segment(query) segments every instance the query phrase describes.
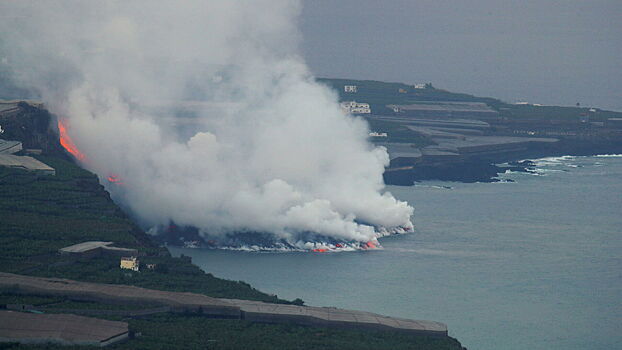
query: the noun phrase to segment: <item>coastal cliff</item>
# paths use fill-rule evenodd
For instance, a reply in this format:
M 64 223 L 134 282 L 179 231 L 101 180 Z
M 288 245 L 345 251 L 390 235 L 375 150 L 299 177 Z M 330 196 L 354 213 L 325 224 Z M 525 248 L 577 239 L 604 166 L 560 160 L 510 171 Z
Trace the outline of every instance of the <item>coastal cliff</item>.
M 92 283 L 105 283 L 119 290 L 143 288 L 186 296 L 189 291 L 207 297 L 234 299 L 239 303 L 255 308 L 279 304 L 295 309 L 305 303 L 299 299 L 288 301 L 258 290 L 244 282 L 221 279 L 201 270 L 187 257 L 173 258 L 166 248 L 158 245 L 112 200 L 95 175 L 77 166 L 61 149 L 54 129 L 49 126 L 51 116 L 39 106 L 17 104 L 4 114 L 0 113 L 0 121 L 9 126 L 5 134 L 37 151 L 34 157 L 55 169 L 55 175 L 42 175 L 20 169 L 0 167 L 0 238 L 3 248 L 0 258 L 0 272 L 39 277 L 46 282 L 50 278 L 60 278 Z M 329 322 L 306 325 L 286 322 L 275 325 L 264 320 L 210 318 L 202 314 L 204 310 L 172 313 L 147 302 L 129 305 L 72 295 L 49 294 L 15 289 L 13 282 L 0 289 L 0 307 L 51 313 L 78 313 L 89 317 L 121 319 L 128 324 L 129 340 L 109 346 L 116 349 L 168 349 L 182 346 L 188 349 L 204 349 L 207 344 L 233 349 L 271 349 L 276 347 L 283 349 L 317 348 L 326 349 L 463 349 L 458 341 L 445 335 L 409 334 L 396 330 L 336 328 Z M 104 254 L 95 256 L 78 257 L 59 253 L 62 248 L 86 241 L 105 241 L 139 253 L 141 271 L 120 270 L 118 256 Z M 14 342 L 3 344 L 12 349 L 64 349 L 62 344 L 19 344 Z M 91 348 L 73 345 L 74 349 Z

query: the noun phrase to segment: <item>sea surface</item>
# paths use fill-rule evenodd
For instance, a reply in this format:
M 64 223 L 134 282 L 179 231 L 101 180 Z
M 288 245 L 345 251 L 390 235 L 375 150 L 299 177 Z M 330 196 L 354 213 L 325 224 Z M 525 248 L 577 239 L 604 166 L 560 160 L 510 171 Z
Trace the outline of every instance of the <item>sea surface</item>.
M 412 187 L 388 187 L 389 192 L 415 206 L 415 233 L 380 239 L 383 250 L 333 253 L 261 253 L 200 249 L 171 248 L 172 253 L 189 255 L 201 268 L 220 277 L 248 282 L 259 289 L 287 299 L 301 298 L 310 305 L 360 309 L 393 316 L 441 321 L 448 325 L 449 333 L 470 349 L 622 349 L 622 156 L 548 158 L 537 160 L 536 174 L 514 173 L 504 174 L 500 178 L 516 182 L 463 184 L 447 182 L 424 182 Z

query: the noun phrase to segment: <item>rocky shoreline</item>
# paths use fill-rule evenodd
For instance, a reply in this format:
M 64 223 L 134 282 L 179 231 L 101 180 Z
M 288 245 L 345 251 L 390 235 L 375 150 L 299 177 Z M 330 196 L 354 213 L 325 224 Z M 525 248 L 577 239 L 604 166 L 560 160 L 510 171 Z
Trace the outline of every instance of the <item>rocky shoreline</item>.
M 508 171 L 521 172 L 533 172 L 533 163 L 528 159 L 535 159 L 568 155 L 573 156 L 589 156 L 605 154 L 622 154 L 622 141 L 579 141 L 565 139 L 553 144 L 530 148 L 529 150 L 513 153 L 509 153 L 492 157 L 474 157 L 451 161 L 423 162 L 407 167 L 393 169 L 389 168 L 384 172 L 384 180 L 387 185 L 412 186 L 417 182 L 431 180 L 469 183 L 482 182 L 500 182 L 498 176 Z

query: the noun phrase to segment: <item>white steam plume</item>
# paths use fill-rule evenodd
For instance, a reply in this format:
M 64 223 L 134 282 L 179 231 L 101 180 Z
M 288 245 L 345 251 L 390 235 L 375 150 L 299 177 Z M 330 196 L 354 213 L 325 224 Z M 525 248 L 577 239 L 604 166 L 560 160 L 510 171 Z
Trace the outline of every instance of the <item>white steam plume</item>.
M 104 178 L 112 173 L 119 175 L 125 186 L 106 185 L 116 199 L 126 204 L 138 218 L 148 225 L 168 224 L 169 220 L 214 234 L 248 231 L 270 232 L 277 239 L 300 245 L 300 234 L 311 232 L 341 240 L 366 242 L 393 230 L 411 227 L 412 207 L 384 192 L 382 173 L 389 160 L 385 148 L 375 148 L 367 142 L 368 126 L 363 120 L 342 114 L 334 92 L 315 82 L 298 51 L 299 34 L 295 25 L 302 5 L 296 1 L 147 1 L 10 1 L 0 3 L 0 56 L 19 84 L 38 92 L 52 112 L 68 121 L 68 131 L 78 148 L 88 157 L 84 165 Z

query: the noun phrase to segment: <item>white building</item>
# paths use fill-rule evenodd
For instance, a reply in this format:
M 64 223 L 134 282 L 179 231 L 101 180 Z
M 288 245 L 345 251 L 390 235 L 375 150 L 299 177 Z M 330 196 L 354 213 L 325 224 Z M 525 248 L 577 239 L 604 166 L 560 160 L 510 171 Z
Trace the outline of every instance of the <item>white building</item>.
M 123 269 L 127 269 L 138 272 L 140 263 L 138 259 L 135 257 L 121 257 L 120 264 L 120 268 Z
M 370 132 L 369 135 L 371 137 L 388 137 L 388 134 L 385 132 Z
M 424 89 L 426 88 L 426 84 L 425 83 L 421 83 L 419 84 L 415 84 L 414 87 L 416 89 Z
M 344 91 L 348 93 L 356 93 L 357 91 L 357 86 L 355 85 L 345 85 L 344 87 Z
M 355 114 L 370 114 L 371 112 L 370 105 L 367 103 L 359 103 L 355 101 L 345 101 L 347 102 L 342 102 L 341 105 L 342 110 L 346 113 Z

